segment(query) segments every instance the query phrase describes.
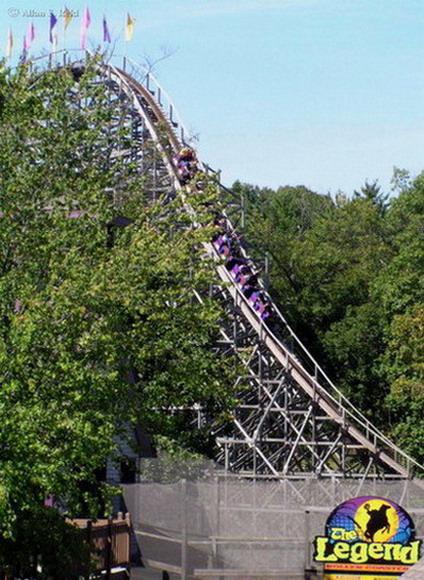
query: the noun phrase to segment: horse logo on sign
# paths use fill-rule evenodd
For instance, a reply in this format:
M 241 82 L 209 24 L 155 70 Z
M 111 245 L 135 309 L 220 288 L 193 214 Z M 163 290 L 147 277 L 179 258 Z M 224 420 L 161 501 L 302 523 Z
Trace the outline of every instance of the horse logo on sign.
M 314 561 L 324 564 L 325 579 L 330 580 L 336 579 L 340 580 L 352 578 L 351 574 L 360 574 L 359 579 L 374 578 L 376 574 L 380 578 L 393 580 L 402 574 L 420 558 L 420 541 L 414 539 L 415 529 L 412 520 L 405 510 L 389 499 L 370 496 L 351 499 L 341 504 L 332 512 L 327 520 L 325 536 L 316 536 L 314 543 Z

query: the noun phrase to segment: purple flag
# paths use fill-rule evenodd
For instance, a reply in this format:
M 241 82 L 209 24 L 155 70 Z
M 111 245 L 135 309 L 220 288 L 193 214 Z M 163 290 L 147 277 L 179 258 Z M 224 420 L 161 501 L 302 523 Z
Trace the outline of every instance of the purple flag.
M 103 18 L 103 42 L 107 42 L 110 43 L 111 41 L 110 33 L 108 27 L 105 15 Z
M 57 23 L 57 19 L 53 13 L 52 11 L 50 14 L 50 32 L 49 37 L 50 43 L 52 43 L 53 45 L 54 41 L 53 30 Z
M 86 8 L 84 12 L 81 24 L 81 48 L 85 50 L 86 46 L 87 35 L 88 29 L 91 23 L 91 18 L 90 13 L 88 8 Z
M 35 38 L 35 30 L 33 22 L 31 22 L 28 28 L 28 32 L 27 35 L 29 43 L 30 43 L 31 45 Z
M 84 12 L 83 19 L 82 24 L 83 22 L 83 27 L 88 30 L 89 27 L 91 23 L 91 18 L 90 13 L 88 7 L 87 7 Z

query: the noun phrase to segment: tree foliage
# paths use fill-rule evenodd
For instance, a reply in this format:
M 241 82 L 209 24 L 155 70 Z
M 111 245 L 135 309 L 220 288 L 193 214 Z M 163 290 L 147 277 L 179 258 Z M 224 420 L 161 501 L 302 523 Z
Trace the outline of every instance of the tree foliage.
M 351 197 L 339 194 L 334 200 L 299 187 L 282 187 L 275 191 L 234 183 L 234 191 L 247 199 L 246 238 L 271 257 L 271 290 L 285 316 L 333 378 L 355 404 L 403 447 L 422 461 L 424 438 L 422 407 L 423 379 L 422 319 L 424 298 L 424 175 L 412 180 L 404 170 L 395 169 L 393 183 L 399 196 L 390 200 L 376 182 L 367 183 Z
M 83 70 L 30 71 L 24 64 L 15 73 L 1 68 L 0 81 L 1 123 L 0 144 L 0 378 L 1 385 L 0 414 L 0 523 L 3 536 L 14 538 L 25 516 L 39 510 L 47 494 L 55 497 L 67 514 L 81 515 L 82 510 L 96 514 L 96 495 L 105 490 L 102 485 L 93 495 L 88 484 L 96 485 L 95 473 L 115 451 L 117 437 L 129 422 L 142 423 L 145 429 L 179 440 L 182 422 L 178 409 L 200 404 L 216 417 L 232 403 L 226 378 L 232 372 L 231 361 L 222 360 L 213 348 L 219 312 L 206 296 L 201 304 L 193 299 L 193 289 L 202 292 L 210 280 L 211 270 L 201 256 L 202 243 L 211 237 L 209 208 L 214 194 L 207 190 L 194 201 L 200 226 L 194 228 L 180 200 L 152 206 L 146 196 L 146 179 L 136 164 L 115 152 L 126 148 L 132 129 L 123 120 L 120 106 L 109 102 L 102 83 L 96 82 L 96 59 Z M 110 226 L 119 214 L 133 221 L 128 228 Z

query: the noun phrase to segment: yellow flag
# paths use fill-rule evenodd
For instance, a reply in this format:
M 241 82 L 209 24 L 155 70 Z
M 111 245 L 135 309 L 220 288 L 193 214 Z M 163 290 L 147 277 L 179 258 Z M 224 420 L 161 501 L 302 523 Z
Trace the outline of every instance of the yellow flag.
M 64 12 L 64 30 L 66 31 L 67 28 L 73 17 L 73 15 L 70 10 L 67 9 L 67 7 L 65 7 Z
M 7 41 L 6 54 L 6 58 L 10 58 L 12 54 L 13 44 L 13 37 L 11 29 L 9 29 L 8 34 Z
M 132 38 L 134 29 L 135 19 L 131 17 L 129 13 L 127 13 L 127 21 L 125 29 L 125 41 L 129 42 Z

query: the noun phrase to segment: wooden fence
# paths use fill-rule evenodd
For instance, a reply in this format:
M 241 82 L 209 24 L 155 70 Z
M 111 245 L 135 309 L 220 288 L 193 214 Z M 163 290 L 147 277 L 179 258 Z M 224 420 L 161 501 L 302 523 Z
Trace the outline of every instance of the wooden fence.
M 79 527 L 85 535 L 85 539 L 92 548 L 92 555 L 97 565 L 97 570 L 105 572 L 101 577 L 110 580 L 125 579 L 130 577 L 130 534 L 131 524 L 129 514 L 118 513 L 116 520 L 111 518 L 100 520 L 77 519 L 69 520 L 69 522 Z

